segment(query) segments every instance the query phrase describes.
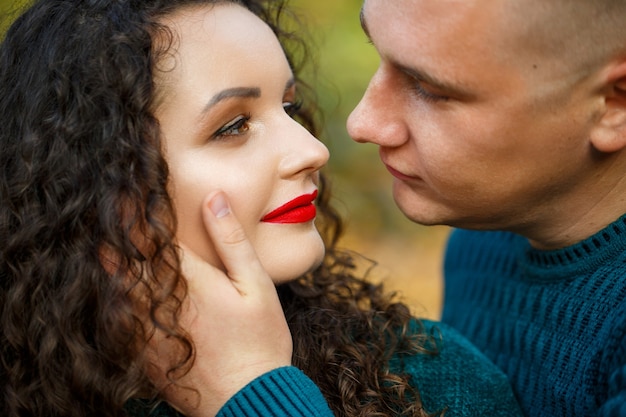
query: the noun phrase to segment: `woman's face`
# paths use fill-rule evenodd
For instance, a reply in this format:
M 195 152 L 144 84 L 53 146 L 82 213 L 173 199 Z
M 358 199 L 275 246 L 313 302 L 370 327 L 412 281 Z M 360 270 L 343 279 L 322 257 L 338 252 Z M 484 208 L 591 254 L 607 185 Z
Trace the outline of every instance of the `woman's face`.
M 164 152 L 170 168 L 170 191 L 178 220 L 177 239 L 210 263 L 222 267 L 203 224 L 201 211 L 203 200 L 212 190 L 223 190 L 228 196 L 232 210 L 238 218 L 257 252 L 263 265 L 276 283 L 294 279 L 319 264 L 324 255 L 324 246 L 313 221 L 316 212 L 311 204 L 317 189 L 319 170 L 328 160 L 328 149 L 288 114 L 295 104 L 295 89 L 292 73 L 278 40 L 268 26 L 256 16 L 241 6 L 226 3 L 212 6 L 187 8 L 162 20 L 173 32 L 176 40 L 168 55 L 159 64 L 155 79 L 160 101 L 155 113 L 160 123 L 164 140 Z

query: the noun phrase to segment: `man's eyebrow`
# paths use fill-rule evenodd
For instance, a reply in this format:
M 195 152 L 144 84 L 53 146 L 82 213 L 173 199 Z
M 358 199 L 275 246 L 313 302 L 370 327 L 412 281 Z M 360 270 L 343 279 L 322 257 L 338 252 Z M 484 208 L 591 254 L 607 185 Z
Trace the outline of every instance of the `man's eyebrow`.
M 389 61 L 394 67 L 408 76 L 418 81 L 423 82 L 445 93 L 447 93 L 459 98 L 470 98 L 474 95 L 471 94 L 463 88 L 438 79 L 421 70 L 407 66 L 392 59 Z M 373 44 L 365 16 L 365 1 L 360 10 L 360 23 L 363 31 L 371 43 Z
M 220 102 L 227 99 L 235 97 L 248 98 L 257 98 L 261 97 L 261 89 L 257 87 L 237 87 L 223 90 L 214 95 L 203 109 L 203 113 L 205 113 L 211 108 Z
M 391 62 L 394 67 L 414 80 L 427 84 L 447 95 L 451 95 L 458 99 L 469 99 L 473 97 L 473 94 L 461 86 L 455 85 L 432 76 L 426 72 L 419 69 L 410 67 L 396 62 Z

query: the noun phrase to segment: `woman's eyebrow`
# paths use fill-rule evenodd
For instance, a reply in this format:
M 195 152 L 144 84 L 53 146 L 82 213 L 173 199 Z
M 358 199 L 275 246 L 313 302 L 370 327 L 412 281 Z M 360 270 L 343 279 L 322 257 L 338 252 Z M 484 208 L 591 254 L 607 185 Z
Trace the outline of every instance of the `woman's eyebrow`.
M 242 98 L 261 98 L 261 89 L 258 87 L 235 87 L 223 90 L 214 95 L 203 109 L 201 114 L 205 113 L 220 102 L 227 99 L 235 97 Z M 287 82 L 284 90 L 287 91 L 295 85 L 295 80 L 292 76 Z
M 261 98 L 261 89 L 257 87 L 236 87 L 234 88 L 229 88 L 221 91 L 214 95 L 203 109 L 202 113 L 205 113 L 211 108 L 223 100 L 235 97 L 246 98 Z

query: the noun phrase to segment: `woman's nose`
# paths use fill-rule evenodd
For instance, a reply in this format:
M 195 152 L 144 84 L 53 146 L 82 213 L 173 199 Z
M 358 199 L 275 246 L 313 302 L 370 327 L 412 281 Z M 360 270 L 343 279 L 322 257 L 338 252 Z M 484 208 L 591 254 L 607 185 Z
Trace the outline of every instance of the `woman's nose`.
M 305 128 L 296 121 L 291 119 L 291 133 L 287 139 L 288 143 L 287 150 L 282 158 L 279 170 L 282 177 L 287 177 L 292 176 L 301 172 L 309 173 L 317 171 L 323 167 L 328 162 L 329 156 L 328 148 Z

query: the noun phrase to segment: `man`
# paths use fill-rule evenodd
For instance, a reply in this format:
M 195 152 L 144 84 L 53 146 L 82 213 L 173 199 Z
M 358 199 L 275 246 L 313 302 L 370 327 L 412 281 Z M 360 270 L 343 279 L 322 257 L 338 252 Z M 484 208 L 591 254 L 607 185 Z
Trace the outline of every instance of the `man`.
M 425 225 L 442 224 L 475 231 L 457 230 L 451 235 L 445 263 L 446 284 L 443 320 L 457 328 L 505 371 L 527 416 L 626 416 L 626 262 L 626 129 L 626 1 L 598 0 L 365 0 L 362 11 L 362 26 L 380 55 L 381 63 L 362 100 L 348 120 L 348 132 L 358 142 L 379 144 L 381 159 L 393 177 L 393 194 L 398 207 L 412 220 Z

